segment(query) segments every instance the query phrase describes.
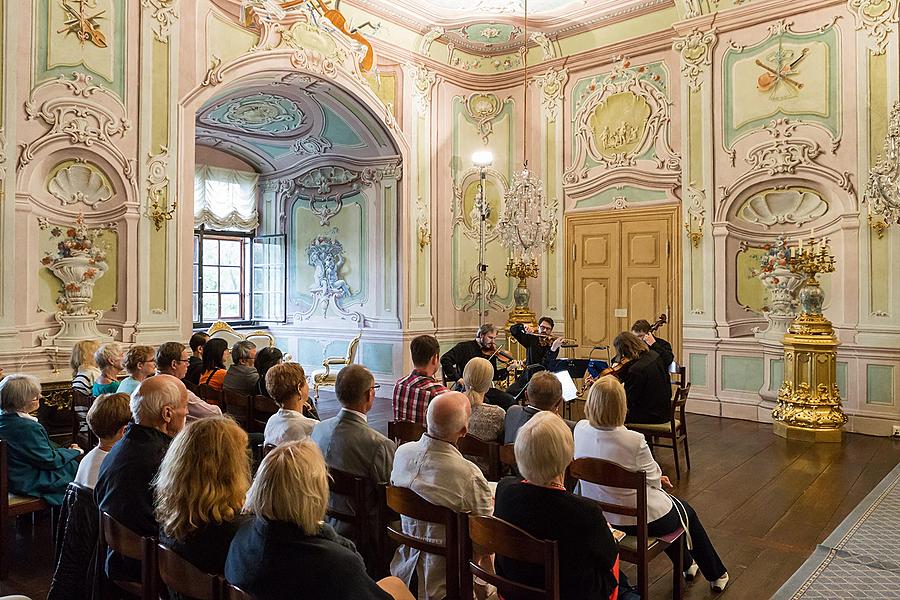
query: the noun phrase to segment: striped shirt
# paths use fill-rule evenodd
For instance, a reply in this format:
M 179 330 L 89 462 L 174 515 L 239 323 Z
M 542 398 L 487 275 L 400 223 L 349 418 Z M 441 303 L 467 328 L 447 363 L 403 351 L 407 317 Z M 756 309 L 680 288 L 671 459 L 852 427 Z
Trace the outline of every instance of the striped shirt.
M 416 422 L 425 425 L 427 407 L 432 398 L 449 390 L 445 386 L 438 382 L 433 377 L 414 369 L 409 375 L 399 380 L 395 385 L 393 396 L 393 420 L 403 420 Z

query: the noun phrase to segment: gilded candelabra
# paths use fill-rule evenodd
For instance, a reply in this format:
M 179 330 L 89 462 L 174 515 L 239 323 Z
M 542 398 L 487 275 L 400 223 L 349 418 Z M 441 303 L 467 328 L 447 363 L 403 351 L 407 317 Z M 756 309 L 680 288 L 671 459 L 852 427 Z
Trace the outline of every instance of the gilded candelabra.
M 514 292 L 515 308 L 509 313 L 508 326 L 519 323 L 535 325 L 536 321 L 535 313 L 529 309 L 529 301 L 530 295 L 526 283 L 527 278 L 536 278 L 539 272 L 539 268 L 535 259 L 527 260 L 523 258 L 510 258 L 506 266 L 505 276 L 518 279 L 518 284 Z
M 840 394 L 836 381 L 836 351 L 838 343 L 831 324 L 823 315 L 824 292 L 815 276 L 820 273 L 829 273 L 835 271 L 835 261 L 826 242 L 809 239 L 805 250 L 802 240 L 798 247 L 792 249 L 788 263 L 791 270 L 806 277 L 798 294 L 801 312 L 794 320 L 784 338 L 784 380 L 778 394 L 777 404 L 773 410 L 774 432 L 782 437 L 812 441 L 841 442 L 841 429 L 848 419 L 842 410 Z

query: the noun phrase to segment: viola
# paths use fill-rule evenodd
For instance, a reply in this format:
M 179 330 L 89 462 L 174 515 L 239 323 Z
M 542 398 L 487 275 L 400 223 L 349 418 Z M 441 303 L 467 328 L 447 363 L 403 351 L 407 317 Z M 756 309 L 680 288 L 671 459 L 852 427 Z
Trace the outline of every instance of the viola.
M 627 366 L 630 360 L 629 358 L 625 358 L 616 363 L 601 372 L 600 376 L 612 375 L 621 381 L 627 371 Z M 652 334 L 658 330 L 663 325 L 667 323 L 667 314 L 660 314 L 659 318 L 650 326 L 648 333 Z

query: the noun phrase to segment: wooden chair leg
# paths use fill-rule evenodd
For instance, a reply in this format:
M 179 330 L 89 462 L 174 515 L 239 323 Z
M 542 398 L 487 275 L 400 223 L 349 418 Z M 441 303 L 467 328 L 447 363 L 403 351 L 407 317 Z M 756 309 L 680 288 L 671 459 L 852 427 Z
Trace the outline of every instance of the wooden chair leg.
M 690 470 L 691 466 L 690 463 L 689 452 L 688 441 L 686 435 L 683 439 L 684 448 L 684 452 L 686 461 L 687 470 Z
M 682 600 L 684 589 L 684 581 L 682 569 L 684 562 L 685 540 L 685 535 L 681 535 L 675 543 L 677 544 L 676 551 L 676 559 L 677 563 L 673 566 L 673 600 Z
M 12 529 L 9 516 L 3 515 L 0 518 L 0 580 L 6 580 L 9 575 L 9 551 L 12 546 L 12 540 L 10 539 L 10 532 Z
M 674 437 L 672 446 L 674 458 L 676 475 L 676 479 L 680 481 L 680 462 L 678 452 L 678 448 L 677 437 Z
M 637 568 L 638 578 L 638 584 L 639 594 L 642 599 L 649 599 L 649 564 L 645 556 L 641 556 L 638 562 Z

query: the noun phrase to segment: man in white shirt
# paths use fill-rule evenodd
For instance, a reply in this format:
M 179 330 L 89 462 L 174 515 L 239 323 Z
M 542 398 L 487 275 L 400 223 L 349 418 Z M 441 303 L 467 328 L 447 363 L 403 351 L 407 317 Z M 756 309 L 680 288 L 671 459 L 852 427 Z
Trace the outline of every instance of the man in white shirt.
M 310 436 L 318 421 L 302 415 L 302 407 L 306 403 L 309 392 L 308 381 L 302 366 L 296 363 L 281 363 L 270 368 L 265 377 L 266 389 L 280 409 L 268 419 L 264 432 L 264 444 L 269 445 L 277 445 L 290 441 L 300 441 Z
M 86 417 L 87 423 L 91 430 L 99 438 L 99 444 L 87 453 L 80 463 L 74 482 L 92 489 L 95 487 L 100 468 L 104 459 L 114 444 L 123 437 L 125 428 L 132 417 L 130 406 L 130 395 L 123 393 L 115 393 L 100 395 L 89 409 Z
M 397 450 L 391 475 L 391 485 L 410 489 L 429 502 L 459 512 L 469 512 L 476 515 L 490 515 L 493 511 L 493 495 L 487 481 L 478 466 L 464 458 L 455 445 L 458 439 L 466 434 L 471 409 L 468 398 L 460 392 L 449 392 L 436 396 L 428 405 L 426 416 L 427 430 L 419 441 L 403 444 Z M 426 598 L 438 600 L 446 596 L 445 559 L 401 545 L 391 563 L 391 573 L 410 585 L 413 574 L 417 572 L 419 582 L 424 582 Z M 415 520 L 404 516 L 402 520 L 403 532 L 430 541 L 443 542 L 445 538 L 444 526 Z
M 184 379 L 187 371 L 191 353 L 187 346 L 178 342 L 166 342 L 159 346 L 155 355 L 158 373 L 171 375 L 179 379 Z M 187 422 L 210 416 L 221 416 L 222 412 L 220 407 L 207 403 L 188 389 L 188 411 Z

